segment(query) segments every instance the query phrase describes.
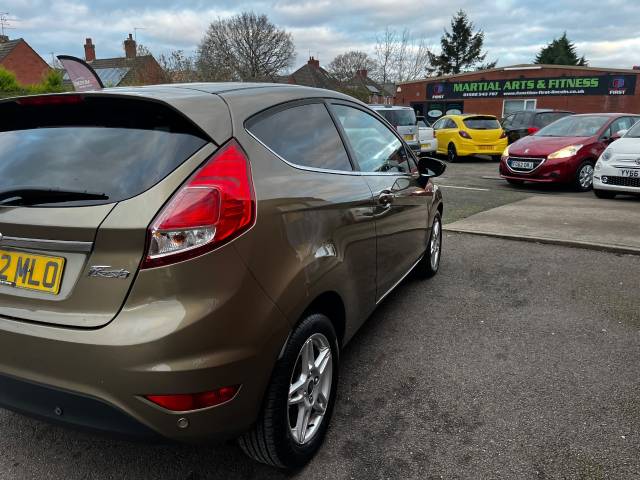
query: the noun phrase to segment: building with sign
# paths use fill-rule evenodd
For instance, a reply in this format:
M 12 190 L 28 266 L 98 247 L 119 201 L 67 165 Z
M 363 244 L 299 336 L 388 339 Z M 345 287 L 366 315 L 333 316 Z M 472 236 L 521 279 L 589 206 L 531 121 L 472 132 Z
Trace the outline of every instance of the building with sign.
M 573 66 L 547 65 L 516 65 L 507 67 L 429 78 L 400 84 L 394 102 L 399 105 L 409 105 L 432 121 L 447 113 L 481 113 L 503 117 L 511 112 L 525 109 L 546 108 L 572 111 L 578 113 L 607 112 L 640 113 L 640 85 L 635 89 L 640 69 L 615 69 Z

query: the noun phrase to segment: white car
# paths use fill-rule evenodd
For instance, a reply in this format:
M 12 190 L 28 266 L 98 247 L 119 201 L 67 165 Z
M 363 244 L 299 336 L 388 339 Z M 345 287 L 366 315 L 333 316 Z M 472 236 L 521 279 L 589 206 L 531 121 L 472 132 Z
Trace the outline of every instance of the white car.
M 596 164 L 593 179 L 593 186 L 594 194 L 600 198 L 614 198 L 616 194 L 640 194 L 640 121 L 627 131 L 621 130 L 615 135 L 622 137 L 609 145 L 599 158 Z
M 437 150 L 438 142 L 435 136 L 433 128 L 428 126 L 423 117 L 417 117 L 418 135 L 420 146 L 420 153 L 435 153 Z

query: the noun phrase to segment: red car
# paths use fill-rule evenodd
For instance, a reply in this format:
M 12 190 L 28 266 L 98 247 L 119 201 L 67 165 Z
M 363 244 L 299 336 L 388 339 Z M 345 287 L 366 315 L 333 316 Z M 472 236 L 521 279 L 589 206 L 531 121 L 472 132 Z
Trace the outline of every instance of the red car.
M 559 119 L 530 136 L 525 137 L 515 142 L 505 149 L 500 162 L 500 175 L 513 185 L 521 185 L 526 181 L 544 183 L 564 183 L 573 184 L 579 191 L 586 191 L 592 188 L 594 166 L 598 158 L 610 143 L 617 138 L 618 132 L 629 128 L 640 119 L 639 115 L 606 113 L 573 115 Z

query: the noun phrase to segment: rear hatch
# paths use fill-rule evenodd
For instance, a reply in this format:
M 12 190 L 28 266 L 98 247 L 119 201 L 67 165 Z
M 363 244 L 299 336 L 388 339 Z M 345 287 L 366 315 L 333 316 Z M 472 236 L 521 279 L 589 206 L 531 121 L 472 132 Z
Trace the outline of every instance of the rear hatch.
M 479 116 L 470 116 L 463 119 L 464 124 L 472 138 L 474 140 L 478 143 L 483 143 L 492 144 L 498 141 L 503 136 L 503 131 L 497 119 L 492 116 Z
M 0 316 L 29 321 L 77 327 L 97 327 L 108 323 L 123 305 L 145 250 L 147 226 L 173 191 L 215 147 L 199 128 L 167 105 L 141 98 L 66 95 L 62 96 L 29 97 L 0 103 Z

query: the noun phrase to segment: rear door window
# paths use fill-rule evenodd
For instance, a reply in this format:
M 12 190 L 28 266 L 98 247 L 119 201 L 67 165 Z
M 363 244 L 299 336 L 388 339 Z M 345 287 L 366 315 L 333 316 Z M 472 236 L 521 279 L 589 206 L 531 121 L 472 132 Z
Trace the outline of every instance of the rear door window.
M 117 202 L 136 196 L 157 184 L 208 142 L 204 134 L 177 113 L 165 106 L 150 102 L 112 98 L 88 97 L 76 104 L 64 105 L 20 105 L 15 102 L 0 103 L 0 193 L 23 189 L 84 191 L 102 194 L 100 199 L 78 199 L 55 203 L 55 207 L 93 205 Z M 48 206 L 47 200 L 43 199 L 37 206 Z
M 288 162 L 301 166 L 322 169 L 344 171 L 351 171 L 352 167 L 341 139 L 328 111 L 323 103 L 311 103 L 277 110 L 274 112 L 260 115 L 247 123 L 247 129 L 270 149 Z
M 500 125 L 497 119 L 492 117 L 479 117 L 467 117 L 463 119 L 463 122 L 467 128 L 471 129 L 480 130 L 486 130 L 501 129 Z
M 416 124 L 416 117 L 415 112 L 411 109 L 380 109 L 376 111 L 380 114 L 390 123 L 394 126 L 412 126 Z
M 515 113 L 511 127 L 514 128 L 524 128 L 528 125 L 526 125 L 526 121 L 527 113 L 525 112 L 520 112 L 516 114 Z

